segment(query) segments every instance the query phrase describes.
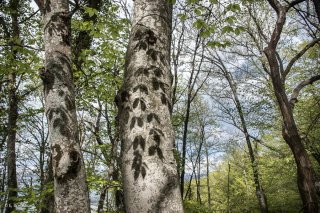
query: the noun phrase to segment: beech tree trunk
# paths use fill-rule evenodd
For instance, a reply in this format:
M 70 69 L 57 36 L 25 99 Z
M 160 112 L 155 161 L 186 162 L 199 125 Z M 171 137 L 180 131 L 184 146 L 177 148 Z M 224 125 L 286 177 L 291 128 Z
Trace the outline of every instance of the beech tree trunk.
M 44 29 L 45 57 L 45 69 L 39 72 L 44 84 L 45 102 L 45 109 L 48 120 L 49 132 L 49 142 L 51 147 L 54 181 L 54 191 L 56 212 L 90 212 L 88 189 L 86 183 L 86 178 L 84 164 L 80 148 L 77 125 L 74 88 L 72 72 L 71 49 L 70 45 L 71 41 L 71 16 L 67 0 L 47 0 L 42 4 L 38 3 L 40 9 L 43 13 Z
M 183 212 L 182 202 L 179 187 L 179 179 L 177 173 L 176 161 L 173 154 L 174 144 L 174 134 L 171 122 L 171 94 L 170 50 L 171 30 L 172 4 L 166 0 L 154 0 L 152 1 L 134 0 L 134 8 L 133 23 L 126 58 L 124 81 L 121 91 L 118 95 L 116 100 L 119 104 L 119 121 L 122 143 L 122 171 L 125 201 L 125 208 L 128 213 L 153 212 Z

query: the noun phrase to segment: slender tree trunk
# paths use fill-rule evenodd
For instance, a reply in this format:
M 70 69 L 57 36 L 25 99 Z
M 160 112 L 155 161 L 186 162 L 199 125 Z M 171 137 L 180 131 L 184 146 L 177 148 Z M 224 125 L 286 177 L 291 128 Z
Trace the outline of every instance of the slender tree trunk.
M 227 178 L 227 212 L 229 213 L 231 212 L 230 203 L 230 167 L 231 169 L 230 164 L 228 161 L 228 171 L 227 175 L 228 173 Z
M 192 196 L 191 195 L 191 185 L 193 177 L 194 174 L 195 178 L 195 179 L 197 187 L 197 201 L 201 200 L 200 199 L 200 191 L 198 189 L 200 182 L 199 178 L 200 176 L 197 178 L 196 168 L 198 162 L 198 169 L 200 168 L 200 157 L 202 148 L 204 141 L 204 128 L 202 125 L 201 130 L 201 140 L 199 146 L 199 150 L 198 148 L 196 159 L 194 165 L 192 160 L 191 158 L 192 168 L 192 173 L 190 178 L 189 181 L 188 187 L 184 197 L 185 200 L 188 196 L 189 194 L 189 201 Z M 200 172 L 198 171 L 199 176 L 200 174 Z
M 198 178 L 197 183 L 197 201 L 200 205 L 202 203 L 201 198 L 201 162 L 199 158 L 198 165 L 198 176 L 197 180 Z
M 49 156 L 48 163 L 43 183 L 43 189 L 45 189 L 41 192 L 45 191 L 45 195 L 43 199 L 41 201 L 40 208 L 38 212 L 41 213 L 53 213 L 55 212 L 54 201 L 55 201 L 53 192 L 49 192 L 52 186 L 54 180 L 53 173 L 52 162 L 52 158 L 53 157 Z
M 198 178 L 197 183 L 197 200 L 200 204 L 202 203 L 201 198 L 201 179 L 200 181 L 201 177 L 201 153 L 203 144 L 205 141 L 204 125 L 200 125 L 201 129 L 201 140 L 198 153 L 198 158 L 196 162 L 197 164 L 198 162 L 198 175 L 197 180 Z
M 17 191 L 18 189 L 16 167 L 16 150 L 15 146 L 16 142 L 16 137 L 18 114 L 18 101 L 16 81 L 16 72 L 13 68 L 8 76 L 8 97 L 9 101 L 8 118 L 8 124 L 7 129 L 8 133 L 7 138 L 7 189 L 8 193 L 7 196 L 6 212 L 11 212 L 15 210 L 15 200 L 18 195 Z M 11 36 L 12 40 L 11 49 L 11 53 L 14 59 L 18 58 L 17 57 L 17 50 L 14 50 L 15 41 L 18 40 L 20 35 L 19 30 L 18 18 L 19 14 L 19 0 L 11 0 L 10 2 L 11 16 L 12 22 L 11 26 L 12 28 Z
M 209 164 L 209 155 L 207 143 L 205 148 L 206 154 L 206 168 L 207 184 L 207 189 L 208 203 L 208 207 L 211 208 L 211 195 L 210 182 L 209 173 L 210 175 Z
M 180 187 L 181 195 L 183 198 L 184 192 L 184 184 L 185 170 L 186 154 L 187 140 L 188 122 L 189 124 L 190 110 L 191 106 L 190 95 L 188 95 L 187 102 L 185 119 L 184 120 L 184 126 L 182 143 L 182 158 L 180 179 Z
M 171 86 L 170 55 L 172 4 L 165 0 L 155 0 L 151 1 L 135 0 L 134 5 L 133 23 L 126 58 L 124 81 L 121 91 L 117 97 L 117 101 L 119 104 L 119 123 L 122 140 L 122 171 L 125 201 L 125 208 L 128 213 L 143 212 L 183 212 L 182 202 L 179 189 L 179 179 L 178 179 L 175 159 L 173 154 L 174 144 L 174 134 L 171 122 L 170 109 L 171 111 Z
M 236 107 L 238 114 L 240 118 L 242 130 L 245 136 L 246 141 L 252 168 L 253 170 L 253 177 L 256 189 L 256 194 L 259 204 L 261 213 L 267 213 L 268 211 L 267 199 L 265 195 L 264 191 L 261 185 L 260 180 L 258 166 L 252 146 L 247 127 L 242 108 L 242 106 L 238 97 L 236 85 L 230 72 L 227 71 L 226 68 L 220 58 L 219 59 L 220 63 L 223 69 L 224 75 L 231 89 L 233 97 Z
M 104 209 L 104 203 L 106 196 L 107 191 L 107 187 L 108 187 L 106 183 L 104 186 L 103 184 L 103 186 L 100 193 L 100 197 L 98 203 L 98 207 L 97 211 L 98 213 L 102 213 L 104 212 L 103 207 Z
M 193 88 L 196 81 L 197 76 L 199 72 L 199 70 L 197 73 L 195 79 L 194 77 L 195 71 L 195 67 L 197 50 L 199 49 L 200 45 L 200 35 L 198 34 L 197 33 L 196 44 L 193 54 L 192 64 L 192 68 L 190 76 L 188 83 L 187 104 L 186 102 L 186 114 L 184 120 L 184 125 L 182 143 L 182 161 L 180 171 L 181 169 L 180 180 L 180 185 L 181 197 L 183 197 L 184 193 L 184 185 L 185 169 L 186 155 L 187 141 L 187 137 L 189 121 L 191 106 L 192 101 L 194 96 L 192 94 Z
M 54 191 L 56 212 L 90 212 L 88 189 L 86 183 L 85 167 L 80 149 L 76 112 L 74 88 L 72 72 L 71 49 L 71 17 L 67 0 L 48 0 L 44 2 L 45 7 L 41 9 L 43 11 L 44 29 L 45 57 L 45 70 L 40 70 L 40 75 L 44 83 L 45 101 L 45 109 L 48 120 L 49 132 L 49 140 L 53 161 Z

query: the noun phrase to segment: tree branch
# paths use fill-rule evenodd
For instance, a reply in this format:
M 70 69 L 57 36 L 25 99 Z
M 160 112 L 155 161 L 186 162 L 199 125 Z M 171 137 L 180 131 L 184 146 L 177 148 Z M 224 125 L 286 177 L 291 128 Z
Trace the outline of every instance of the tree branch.
M 272 8 L 276 11 L 277 14 L 279 14 L 280 10 L 280 6 L 281 6 L 279 2 L 276 0 L 267 0 Z
M 304 47 L 300 52 L 291 59 L 286 68 L 283 74 L 283 78 L 284 80 L 290 71 L 293 65 L 297 60 L 303 56 L 305 52 L 315 45 L 316 43 L 320 41 L 320 38 L 319 38 L 312 40 L 309 44 Z
M 289 3 L 288 4 L 288 9 L 290 9 L 290 8 L 295 6 L 296 5 L 305 1 L 306 0 L 295 0 Z
M 301 90 L 306 86 L 310 84 L 312 84 L 317 81 L 320 80 L 320 75 L 315 75 L 317 76 L 314 76 L 309 79 L 303 81 L 298 84 L 298 86 L 294 89 L 289 102 L 290 102 L 290 103 L 292 107 L 293 108 L 296 102 L 297 104 L 298 100 L 297 98 Z

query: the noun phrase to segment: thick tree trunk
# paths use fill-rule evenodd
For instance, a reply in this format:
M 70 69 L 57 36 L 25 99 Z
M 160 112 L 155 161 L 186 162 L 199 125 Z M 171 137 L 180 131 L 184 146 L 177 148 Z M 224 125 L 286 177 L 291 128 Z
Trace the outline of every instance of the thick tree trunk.
M 143 212 L 183 212 L 182 203 L 179 188 L 179 179 L 177 173 L 175 158 L 173 154 L 174 144 L 174 134 L 171 122 L 170 109 L 171 111 L 171 94 L 170 51 L 172 6 L 167 0 L 156 0 L 152 1 L 134 0 L 134 11 L 132 28 L 127 53 L 124 80 L 122 89 L 117 98 L 119 105 L 119 123 L 122 140 L 122 171 L 125 200 L 125 208 L 128 213 Z
M 80 147 L 78 135 L 74 88 L 72 74 L 71 49 L 70 45 L 71 41 L 71 16 L 69 12 L 68 4 L 68 0 L 47 0 L 44 4 L 43 14 L 44 26 L 45 60 L 45 70 L 40 70 L 40 75 L 44 82 L 45 102 L 45 109 L 48 120 L 49 132 L 49 142 L 51 146 L 51 150 L 53 163 L 54 189 L 56 212 L 90 212 L 88 189 L 86 183 L 85 169 Z
M 267 57 L 270 67 L 271 77 L 275 95 L 278 102 L 283 121 L 283 125 L 282 134 L 284 139 L 291 149 L 294 156 L 297 167 L 297 178 L 298 186 L 304 209 L 304 212 L 313 213 L 318 213 L 318 204 L 316 192 L 314 183 L 312 177 L 312 165 L 307 153 L 304 147 L 295 122 L 293 115 L 292 109 L 287 96 L 285 92 L 284 84 L 280 76 L 279 66 L 277 60 L 274 49 L 270 43 L 269 46 L 263 51 Z
M 18 195 L 17 191 L 18 189 L 16 167 L 16 150 L 15 146 L 16 142 L 17 122 L 18 118 L 18 100 L 16 82 L 16 74 L 13 68 L 8 76 L 8 97 L 9 101 L 8 118 L 8 124 L 7 129 L 8 133 L 7 138 L 7 189 L 8 193 L 7 195 L 6 212 L 11 212 L 15 210 L 15 200 Z M 20 4 L 19 0 L 10 0 L 11 16 L 12 21 L 11 25 L 12 29 L 11 36 L 12 42 L 18 40 L 20 35 L 19 30 L 18 18 L 19 14 L 19 4 Z M 17 56 L 17 50 L 14 50 L 13 46 L 16 44 L 12 43 L 11 50 L 11 54 L 15 60 Z

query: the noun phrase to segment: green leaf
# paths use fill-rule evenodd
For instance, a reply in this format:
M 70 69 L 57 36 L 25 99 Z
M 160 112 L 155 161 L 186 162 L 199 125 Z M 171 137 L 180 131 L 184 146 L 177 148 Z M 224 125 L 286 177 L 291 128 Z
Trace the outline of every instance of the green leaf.
M 217 4 L 218 2 L 218 0 L 210 0 L 208 1 L 212 4 Z
M 196 19 L 198 20 L 194 22 L 193 25 L 195 28 L 200 29 L 204 27 L 205 25 L 205 24 L 204 20 L 200 19 Z
M 204 38 L 206 38 L 210 37 L 211 33 L 209 30 L 205 30 L 201 32 L 200 31 L 200 36 Z
M 230 33 L 228 32 L 233 32 L 233 28 L 230 26 L 226 26 L 224 27 L 223 27 L 221 32 L 223 33 L 221 34 Z
M 193 4 L 198 2 L 200 0 L 188 0 L 187 3 L 189 4 Z
M 226 18 L 225 21 L 230 24 L 233 24 L 236 19 L 234 16 L 230 16 Z
M 240 11 L 241 9 L 239 4 L 229 4 L 226 9 L 229 11 L 236 12 Z
M 201 9 L 200 11 L 197 7 L 194 11 L 196 15 L 201 16 Z
M 181 21 L 184 21 L 189 17 L 185 14 L 178 14 L 178 18 L 179 17 Z
M 95 16 L 93 15 L 98 15 L 98 10 L 97 10 L 93 8 L 87 7 L 83 8 L 85 9 L 85 13 L 86 11 L 90 17 Z

